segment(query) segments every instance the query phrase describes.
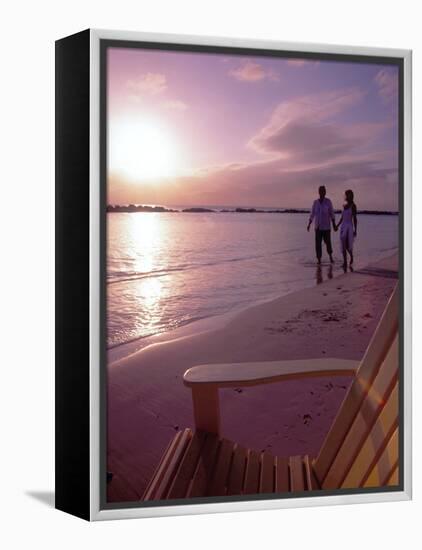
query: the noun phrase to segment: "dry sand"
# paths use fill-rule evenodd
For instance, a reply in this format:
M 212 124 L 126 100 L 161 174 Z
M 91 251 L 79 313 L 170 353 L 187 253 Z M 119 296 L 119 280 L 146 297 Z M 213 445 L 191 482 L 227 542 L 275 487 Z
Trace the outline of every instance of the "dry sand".
M 140 498 L 163 452 L 176 430 L 193 426 L 193 420 L 190 390 L 183 385 L 182 377 L 186 369 L 204 363 L 263 361 L 308 358 L 335 357 L 358 360 L 362 357 L 397 280 L 399 258 L 395 255 L 364 269 L 342 275 L 316 286 L 243 311 L 222 328 L 190 335 L 167 342 L 156 343 L 110 365 L 108 371 L 108 469 L 114 476 L 109 488 L 109 500 L 134 499 Z M 285 382 L 255 387 L 220 390 L 222 434 L 248 447 L 267 450 L 275 455 L 317 454 L 348 387 L 351 378 L 338 377 Z

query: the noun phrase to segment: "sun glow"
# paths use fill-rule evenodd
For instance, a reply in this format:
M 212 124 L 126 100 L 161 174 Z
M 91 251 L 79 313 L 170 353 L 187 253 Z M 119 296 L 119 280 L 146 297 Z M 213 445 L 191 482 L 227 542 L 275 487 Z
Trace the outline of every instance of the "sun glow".
M 178 176 L 183 172 L 183 156 L 178 141 L 167 126 L 159 120 L 145 117 L 129 117 L 118 119 L 110 124 L 109 133 L 109 170 L 120 174 L 132 181 L 139 182 L 156 181 L 160 179 Z

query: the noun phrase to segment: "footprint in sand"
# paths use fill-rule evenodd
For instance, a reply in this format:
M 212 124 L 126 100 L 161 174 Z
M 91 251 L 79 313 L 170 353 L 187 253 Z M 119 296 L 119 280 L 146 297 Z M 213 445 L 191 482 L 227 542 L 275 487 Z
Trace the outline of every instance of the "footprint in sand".
M 304 425 L 309 425 L 312 419 L 312 416 L 310 414 L 307 414 L 303 415 L 303 421 Z

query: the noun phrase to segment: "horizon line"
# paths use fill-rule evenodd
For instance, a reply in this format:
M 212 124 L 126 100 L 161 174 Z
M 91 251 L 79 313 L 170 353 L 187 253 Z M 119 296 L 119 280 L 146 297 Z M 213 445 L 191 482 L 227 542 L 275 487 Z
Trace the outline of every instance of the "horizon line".
M 113 207 L 128 207 L 133 206 L 138 207 L 161 208 L 166 208 L 170 209 L 177 208 L 205 208 L 213 210 L 230 208 L 233 209 L 250 209 L 281 210 L 301 210 L 309 212 L 311 210 L 309 207 L 289 206 L 267 206 L 245 205 L 227 205 L 193 204 L 176 204 L 138 203 L 107 203 L 106 208 Z M 399 210 L 363 208 L 357 212 L 387 212 L 397 214 L 399 214 Z M 335 211 L 341 211 L 341 208 L 334 208 Z

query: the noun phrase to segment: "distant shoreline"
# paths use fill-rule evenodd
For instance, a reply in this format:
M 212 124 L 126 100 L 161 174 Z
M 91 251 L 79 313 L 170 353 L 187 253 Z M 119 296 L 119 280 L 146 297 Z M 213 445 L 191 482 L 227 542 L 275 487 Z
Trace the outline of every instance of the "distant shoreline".
M 128 205 L 107 205 L 107 213 L 136 213 L 140 212 L 159 213 L 243 213 L 282 214 L 309 214 L 309 209 L 295 208 L 281 208 L 273 209 L 251 208 L 242 207 L 228 208 L 223 208 L 190 207 L 182 209 L 173 209 L 162 206 L 141 205 L 130 204 Z M 358 215 L 379 215 L 398 216 L 399 212 L 395 211 L 373 210 L 359 210 Z M 340 214 L 342 210 L 335 210 L 335 214 Z

